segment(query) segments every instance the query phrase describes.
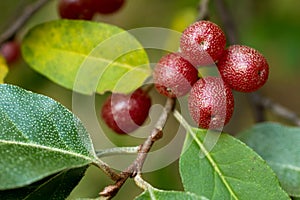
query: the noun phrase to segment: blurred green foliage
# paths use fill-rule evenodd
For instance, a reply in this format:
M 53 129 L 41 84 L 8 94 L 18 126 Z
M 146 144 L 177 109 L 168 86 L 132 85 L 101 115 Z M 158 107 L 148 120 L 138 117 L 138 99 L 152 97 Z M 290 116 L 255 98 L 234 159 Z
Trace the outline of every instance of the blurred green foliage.
M 259 92 L 273 99 L 294 111 L 300 114 L 300 106 L 299 102 L 300 96 L 299 88 L 300 80 L 298 76 L 300 72 L 300 14 L 299 10 L 300 6 L 300 0 L 246 0 L 242 1 L 230 0 L 225 0 L 238 32 L 240 43 L 257 49 L 264 54 L 270 65 L 270 76 L 268 82 Z M 101 15 L 95 16 L 94 20 L 114 24 L 126 29 L 141 27 L 162 27 L 174 29 L 181 31 L 192 22 L 197 15 L 198 0 L 128 0 L 121 11 L 112 15 Z M 54 84 L 28 67 L 24 62 L 20 61 L 13 66 L 5 82 L 22 86 L 22 87 L 51 97 L 68 107 L 72 108 L 72 92 Z M 249 127 L 254 122 L 250 105 L 246 95 L 241 93 L 235 93 L 236 101 L 235 112 L 233 118 L 227 127 L 225 127 L 225 131 L 234 134 Z M 178 162 L 174 163 L 160 170 L 144 175 L 155 187 L 166 189 L 182 189 L 178 172 Z M 96 168 L 91 168 L 86 178 L 82 182 L 82 186 L 72 195 L 86 197 L 91 194 L 97 195 L 100 190 L 111 182 L 100 172 Z M 10 1 L 0 1 L 0 33 L 12 24 L 23 8 L 34 0 L 12 0 Z M 48 4 L 31 18 L 31 19 L 17 35 L 17 39 L 21 40 L 25 32 L 34 25 L 41 22 L 58 18 L 56 9 L 57 1 L 50 0 Z M 140 143 L 141 139 L 133 139 L 128 136 L 117 136 L 107 129 L 106 136 L 117 145 L 136 145 Z M 130 180 L 114 199 L 131 199 L 140 192 Z M 221 21 L 217 12 L 213 0 L 209 5 L 210 19 L 222 27 Z M 173 136 L 172 130 L 175 125 L 169 124 L 165 136 L 164 141 L 161 145 L 169 142 Z M 105 95 L 96 97 L 96 102 L 97 115 Z M 268 119 L 285 123 L 289 123 L 275 116 L 268 112 Z M 156 62 L 159 57 L 154 51 L 149 56 L 152 62 Z M 164 98 L 158 96 L 153 92 L 157 103 L 164 103 Z M 96 140 L 94 145 L 99 148 Z

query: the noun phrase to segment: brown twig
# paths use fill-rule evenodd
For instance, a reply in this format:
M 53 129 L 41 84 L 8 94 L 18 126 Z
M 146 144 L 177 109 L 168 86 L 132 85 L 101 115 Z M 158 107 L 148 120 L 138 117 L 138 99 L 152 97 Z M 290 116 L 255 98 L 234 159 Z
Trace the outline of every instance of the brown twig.
M 253 92 L 248 94 L 248 100 L 254 109 L 253 108 L 253 113 L 256 124 L 257 123 L 266 121 L 265 113 L 266 107 L 264 105 L 257 101 L 258 100 L 257 96 L 258 97 L 264 98 L 257 92 Z
M 198 7 L 198 12 L 199 14 L 197 20 L 208 20 L 209 18 L 209 10 L 208 8 L 209 0 L 201 0 Z
M 154 143 L 158 140 L 163 136 L 163 131 L 162 133 L 163 127 L 164 127 L 169 116 L 169 113 L 173 110 L 175 103 L 175 99 L 168 98 L 163 110 L 163 111 L 158 120 L 154 128 L 149 136 L 140 147 L 138 154 L 136 158 L 133 162 L 127 169 L 120 173 L 120 178 L 116 181 L 114 185 L 110 185 L 104 188 L 104 190 L 100 192 L 100 195 L 110 199 L 116 195 L 120 188 L 121 188 L 128 178 L 132 178 L 134 177 L 141 172 L 144 163 L 147 157 L 147 155 L 151 149 Z
M 136 176 L 140 176 L 142 169 L 144 163 L 150 150 L 155 142 L 160 139 L 163 135 L 163 127 L 164 127 L 170 112 L 171 112 L 174 107 L 175 103 L 175 99 L 168 99 L 164 108 L 163 112 L 157 122 L 154 128 L 149 136 L 140 147 L 138 154 L 136 158 L 133 162 L 127 169 L 120 173 L 119 178 L 116 180 L 113 178 L 111 179 L 116 181 L 115 184 L 105 187 L 99 194 L 109 199 L 113 198 L 124 184 L 128 178 L 132 178 Z M 256 120 L 260 121 L 264 120 L 264 110 L 267 108 L 274 112 L 276 114 L 292 121 L 296 124 L 300 126 L 300 120 L 296 114 L 280 105 L 274 102 L 267 98 L 263 97 L 257 93 L 249 94 L 251 101 L 255 105 L 256 115 Z M 228 11 L 223 0 L 215 0 L 218 9 L 220 14 L 223 21 L 224 26 L 228 35 L 228 39 L 230 44 L 234 44 L 238 42 L 237 32 L 231 16 L 230 16 Z M 202 0 L 199 6 L 199 16 L 197 20 L 208 19 L 208 4 L 209 0 Z
M 14 37 L 17 31 L 21 29 L 22 27 L 33 14 L 38 10 L 46 3 L 49 1 L 47 0 L 40 0 L 36 2 L 25 7 L 25 8 L 22 13 L 7 30 L 0 35 L 0 44 Z
M 228 43 L 232 45 L 238 43 L 239 39 L 238 38 L 237 31 L 233 18 L 230 13 L 224 1 L 225 0 L 215 0 L 215 2 L 216 8 L 219 14 L 225 30 L 225 32 L 227 35 Z
M 257 105 L 261 106 L 270 110 L 275 114 L 294 123 L 295 125 L 300 126 L 300 119 L 298 115 L 294 112 L 279 104 L 275 102 L 270 99 L 257 94 L 253 94 L 252 96 L 253 100 Z

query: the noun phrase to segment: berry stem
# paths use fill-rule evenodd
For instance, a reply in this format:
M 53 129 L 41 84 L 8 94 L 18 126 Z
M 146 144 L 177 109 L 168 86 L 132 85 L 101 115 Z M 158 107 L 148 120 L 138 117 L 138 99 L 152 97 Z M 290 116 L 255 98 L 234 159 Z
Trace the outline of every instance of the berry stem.
M 136 175 L 134 179 L 135 182 L 137 186 L 144 190 L 147 190 L 151 193 L 150 191 L 154 189 L 154 187 L 142 178 L 141 174 L 140 173 Z
M 177 121 L 183 126 L 185 130 L 189 132 L 193 132 L 190 125 L 189 124 L 179 112 L 180 111 L 174 110 L 173 114 Z
M 140 146 L 135 146 L 137 147 L 117 147 L 108 149 L 98 150 L 96 152 L 96 156 L 97 154 L 98 158 L 110 156 L 114 155 L 125 154 L 133 154 L 138 153 L 138 152 L 140 148 Z
M 0 35 L 0 45 L 4 42 L 8 40 L 13 38 L 18 30 L 22 28 L 23 26 L 32 15 L 37 11 L 45 4 L 49 1 L 47 0 L 39 0 L 25 7 L 22 13 L 21 14 L 8 29 Z
M 202 143 L 200 142 L 195 133 L 192 129 L 192 128 L 189 124 L 180 113 L 176 110 L 174 110 L 173 114 L 176 119 L 184 128 L 193 139 L 198 145 L 203 153 L 206 155 L 208 154 L 208 152 Z

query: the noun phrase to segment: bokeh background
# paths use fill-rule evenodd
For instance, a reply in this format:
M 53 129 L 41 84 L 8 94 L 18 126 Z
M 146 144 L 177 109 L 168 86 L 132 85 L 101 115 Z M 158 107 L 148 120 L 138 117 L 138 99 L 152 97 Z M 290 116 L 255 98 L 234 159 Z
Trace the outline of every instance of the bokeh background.
M 240 43 L 255 48 L 265 55 L 270 65 L 270 74 L 268 83 L 258 92 L 300 114 L 300 96 L 299 87 L 300 81 L 299 77 L 300 71 L 300 0 L 245 0 L 241 1 L 231 0 L 225 0 L 231 15 L 236 26 Z M 125 29 L 130 29 L 142 27 L 162 27 L 172 29 L 181 32 L 198 17 L 198 0 L 127 0 L 123 8 L 117 13 L 110 15 L 98 15 L 92 20 L 113 24 Z M 31 69 L 21 59 L 10 67 L 10 72 L 6 79 L 7 83 L 18 85 L 26 89 L 52 97 L 70 109 L 72 109 L 72 92 L 57 85 Z M 234 92 L 236 102 L 234 116 L 230 123 L 223 130 L 233 135 L 248 128 L 255 123 L 251 106 L 247 94 Z M 178 169 L 178 159 L 176 161 L 161 169 L 144 174 L 144 178 L 157 188 L 166 189 L 182 190 Z M 93 197 L 107 185 L 113 183 L 97 169 L 91 166 L 87 174 L 70 198 L 79 197 Z M 31 0 L 12 0 L 8 1 L 0 1 L 0 33 L 6 30 L 14 21 L 26 5 L 35 1 Z M 60 18 L 57 14 L 57 0 L 49 0 L 49 3 L 36 13 L 17 34 L 17 40 L 21 41 L 23 36 L 29 28 L 39 23 Z M 104 126 L 106 136 L 117 146 L 130 146 L 140 144 L 144 140 L 127 136 L 120 136 L 113 133 Z M 158 149 L 169 143 L 177 132 L 178 125 L 171 116 L 166 128 L 164 138 L 155 145 L 153 149 Z M 130 179 L 121 190 L 115 199 L 132 199 L 141 192 Z M 210 20 L 222 26 L 220 17 L 213 0 L 209 4 Z M 99 118 L 99 123 L 103 124 L 99 116 L 101 105 L 107 94 L 95 96 L 95 108 Z M 156 63 L 164 52 L 153 50 L 148 50 L 150 61 Z M 267 110 L 266 114 L 268 120 L 293 125 L 288 121 L 278 117 Z M 157 95 L 155 91 L 151 91 L 151 95 L 155 104 L 164 104 L 165 98 Z M 91 133 L 96 148 L 101 148 L 97 141 L 97 133 Z M 199 70 L 205 75 L 211 73 L 214 69 L 204 69 Z M 169 44 L 178 42 L 169 37 Z

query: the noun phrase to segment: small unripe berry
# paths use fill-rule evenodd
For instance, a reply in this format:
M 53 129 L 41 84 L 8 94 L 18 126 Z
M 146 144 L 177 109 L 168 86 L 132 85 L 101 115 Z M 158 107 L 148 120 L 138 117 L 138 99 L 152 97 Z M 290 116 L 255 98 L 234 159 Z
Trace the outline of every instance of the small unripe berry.
M 114 93 L 107 98 L 102 107 L 101 115 L 106 124 L 113 130 L 117 133 L 122 134 L 131 133 L 142 125 L 148 116 L 151 105 L 151 99 L 147 93 L 141 89 L 137 89 L 136 91 L 131 94 L 125 95 L 127 94 L 122 94 Z
M 10 41 L 3 44 L 0 49 L 0 53 L 5 59 L 8 64 L 10 64 L 16 61 L 20 56 L 20 48 L 19 44 L 15 41 Z
M 155 67 L 153 73 L 153 78 L 155 86 L 158 92 L 168 97 L 172 98 L 179 97 L 183 96 L 189 92 L 192 86 L 198 79 L 198 72 L 196 68 L 186 60 L 177 53 L 171 53 L 161 58 Z
M 233 89 L 242 92 L 252 92 L 258 89 L 263 86 L 266 82 L 268 78 L 269 70 L 269 66 L 264 56 L 256 50 L 252 48 L 246 46 L 238 45 L 233 45 L 228 48 L 224 53 L 220 59 L 217 65 L 220 73 L 224 81 Z
M 186 28 L 183 33 L 181 37 L 180 43 L 180 47 L 181 51 L 185 58 L 195 66 L 210 65 L 217 61 L 222 54 L 225 48 L 226 42 L 226 38 L 224 33 L 220 27 L 214 23 L 209 21 L 198 21 Z
M 125 0 L 94 0 L 93 4 L 96 12 L 103 14 L 109 14 L 113 13 L 117 11 L 122 7 L 125 2 Z
M 231 90 L 225 82 L 219 77 L 206 77 L 197 81 L 193 86 L 190 92 L 188 99 L 188 103 L 189 111 L 191 116 L 198 126 L 207 129 L 219 129 L 226 125 L 229 121 L 232 116 L 234 108 L 234 98 Z
M 61 17 L 61 18 L 70 19 L 78 19 L 91 20 L 95 12 L 91 0 L 59 0 L 58 5 L 58 10 Z

